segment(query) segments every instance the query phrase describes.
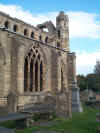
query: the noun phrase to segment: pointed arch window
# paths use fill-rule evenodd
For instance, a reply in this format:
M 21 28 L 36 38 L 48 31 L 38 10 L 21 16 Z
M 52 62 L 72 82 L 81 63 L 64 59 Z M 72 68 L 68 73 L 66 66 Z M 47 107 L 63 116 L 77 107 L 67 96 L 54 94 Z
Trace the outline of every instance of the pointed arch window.
M 9 23 L 7 20 L 4 24 L 5 28 L 8 29 Z
M 34 32 L 31 32 L 31 38 L 34 38 Z
M 13 31 L 16 32 L 17 32 L 18 28 L 18 26 L 16 25 L 13 26 Z
M 25 57 L 24 70 L 24 91 L 27 92 L 31 92 L 36 91 L 34 92 L 43 91 L 43 63 L 41 57 L 41 55 L 38 50 L 39 49 L 33 48 L 31 50 L 30 48 L 29 54 L 28 52 L 26 59 Z
M 27 36 L 27 31 L 28 33 L 27 29 L 24 29 L 24 35 Z

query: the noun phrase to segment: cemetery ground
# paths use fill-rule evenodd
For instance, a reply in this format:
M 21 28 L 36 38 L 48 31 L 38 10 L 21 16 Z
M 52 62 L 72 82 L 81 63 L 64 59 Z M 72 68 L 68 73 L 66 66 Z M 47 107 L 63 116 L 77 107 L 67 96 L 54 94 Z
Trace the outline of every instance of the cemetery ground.
M 97 121 L 96 123 L 96 113 L 100 112 L 100 110 L 92 107 L 88 107 L 84 106 L 84 112 L 82 113 L 74 113 L 72 118 L 65 119 L 61 119 L 55 118 L 51 121 L 49 122 L 42 122 L 41 120 L 40 124 L 36 124 L 31 127 L 22 129 L 16 129 L 16 133 L 34 133 L 32 132 L 36 133 L 36 131 L 45 131 L 44 133 L 48 133 L 46 131 L 54 131 L 60 133 L 58 132 L 63 133 L 97 133 L 96 128 L 100 125 Z M 15 128 L 15 124 L 14 121 L 9 121 L 2 124 L 2 126 L 4 126 L 8 128 Z

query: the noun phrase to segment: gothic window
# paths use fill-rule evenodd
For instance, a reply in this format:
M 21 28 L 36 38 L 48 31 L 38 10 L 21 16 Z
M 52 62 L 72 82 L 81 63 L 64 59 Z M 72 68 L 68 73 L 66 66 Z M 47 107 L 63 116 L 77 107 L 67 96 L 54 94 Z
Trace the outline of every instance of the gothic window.
M 24 29 L 24 35 L 27 35 L 27 29 Z
M 7 20 L 4 24 L 5 28 L 8 29 L 9 22 Z
M 34 38 L 34 32 L 31 33 L 31 38 Z
M 58 31 L 58 38 L 62 37 L 61 36 L 61 33 L 59 29 Z
M 14 25 L 13 27 L 13 31 L 16 32 L 18 28 L 17 25 Z
M 38 49 L 34 47 L 32 47 L 32 50 L 31 48 L 25 59 L 24 68 L 24 91 L 27 92 L 31 92 L 36 91 L 34 92 L 43 91 L 43 63 L 41 58 L 41 54 L 40 54 Z

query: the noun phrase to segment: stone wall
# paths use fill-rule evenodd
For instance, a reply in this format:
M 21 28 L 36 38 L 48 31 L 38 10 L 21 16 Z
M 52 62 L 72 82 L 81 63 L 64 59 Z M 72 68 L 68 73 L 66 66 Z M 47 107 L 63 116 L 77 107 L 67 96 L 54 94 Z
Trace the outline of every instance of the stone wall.
M 16 19 L 14 19 L 7 15 L 0 13 L 0 27 L 0 40 L 0 49 L 2 53 L 0 51 L 0 67 L 1 75 L 2 75 L 0 79 L 0 95 L 2 91 L 2 96 L 7 96 L 11 93 L 15 93 L 18 97 L 17 106 L 37 102 L 41 101 L 45 98 L 44 97 L 43 93 L 49 92 L 54 93 L 58 92 L 62 92 L 64 93 L 60 98 L 61 98 L 59 102 L 64 100 L 62 98 L 64 94 L 64 96 L 66 100 L 67 101 L 64 101 L 66 105 L 66 110 L 65 108 L 66 114 L 70 115 L 71 109 L 72 99 L 71 95 L 72 91 L 70 85 L 74 80 L 75 83 L 76 79 L 75 66 L 75 55 L 74 53 L 70 53 L 69 48 L 69 42 L 68 23 L 68 19 L 66 19 L 66 15 L 63 14 L 65 13 L 60 13 L 59 16 L 59 21 L 55 29 L 56 30 L 54 34 L 52 36 L 50 32 L 45 32 L 41 29 L 27 24 L 23 22 Z M 37 93 L 35 89 L 33 86 L 32 91 L 29 91 L 25 92 L 25 86 L 24 84 L 25 80 L 24 76 L 25 58 L 30 56 L 31 49 L 37 50 L 41 57 L 43 65 L 43 74 L 42 78 L 43 82 L 43 89 L 41 92 L 39 89 Z M 13 32 L 13 27 L 15 24 L 18 26 L 18 30 L 14 31 Z M 34 38 L 30 37 L 30 35 L 34 30 Z M 45 43 L 45 39 L 48 35 L 49 40 Z M 27 29 L 27 34 L 23 35 L 25 29 Z M 57 45 L 57 41 L 59 40 L 60 45 L 58 47 Z M 8 22 L 8 25 L 5 25 L 5 21 L 6 22 Z M 58 35 L 59 31 L 61 34 L 61 36 Z M 32 56 L 35 55 L 33 51 Z M 5 26 L 5 28 L 1 28 L 4 27 Z M 58 28 L 61 27 L 61 29 Z

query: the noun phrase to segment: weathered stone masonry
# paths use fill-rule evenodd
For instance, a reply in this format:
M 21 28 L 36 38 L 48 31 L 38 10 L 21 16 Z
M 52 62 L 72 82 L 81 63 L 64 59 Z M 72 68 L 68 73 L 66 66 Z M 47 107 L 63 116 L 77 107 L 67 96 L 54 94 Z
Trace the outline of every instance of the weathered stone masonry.
M 17 107 L 21 106 L 25 106 L 26 104 L 40 102 L 47 102 L 43 100 L 45 99 L 45 96 L 49 93 L 54 94 L 62 92 L 66 95 L 60 95 L 59 100 L 58 100 L 60 105 L 60 101 L 63 101 L 63 97 L 67 97 L 64 99 L 65 105 L 64 103 L 65 108 L 64 110 L 68 116 L 69 115 L 71 114 L 72 99 L 71 96 L 72 95 L 71 84 L 76 81 L 75 62 L 75 55 L 74 53 L 70 53 L 69 44 L 69 29 L 68 22 L 69 24 L 68 16 L 63 13 L 65 12 L 60 12 L 60 13 L 56 19 L 56 28 L 51 21 L 46 22 L 35 27 L 15 18 L 11 18 L 10 16 L 0 12 L 0 68 L 0 97 L 7 96 L 8 96 L 10 92 L 15 92 L 18 98 L 17 105 Z M 48 32 L 44 32 L 44 28 L 48 28 Z

